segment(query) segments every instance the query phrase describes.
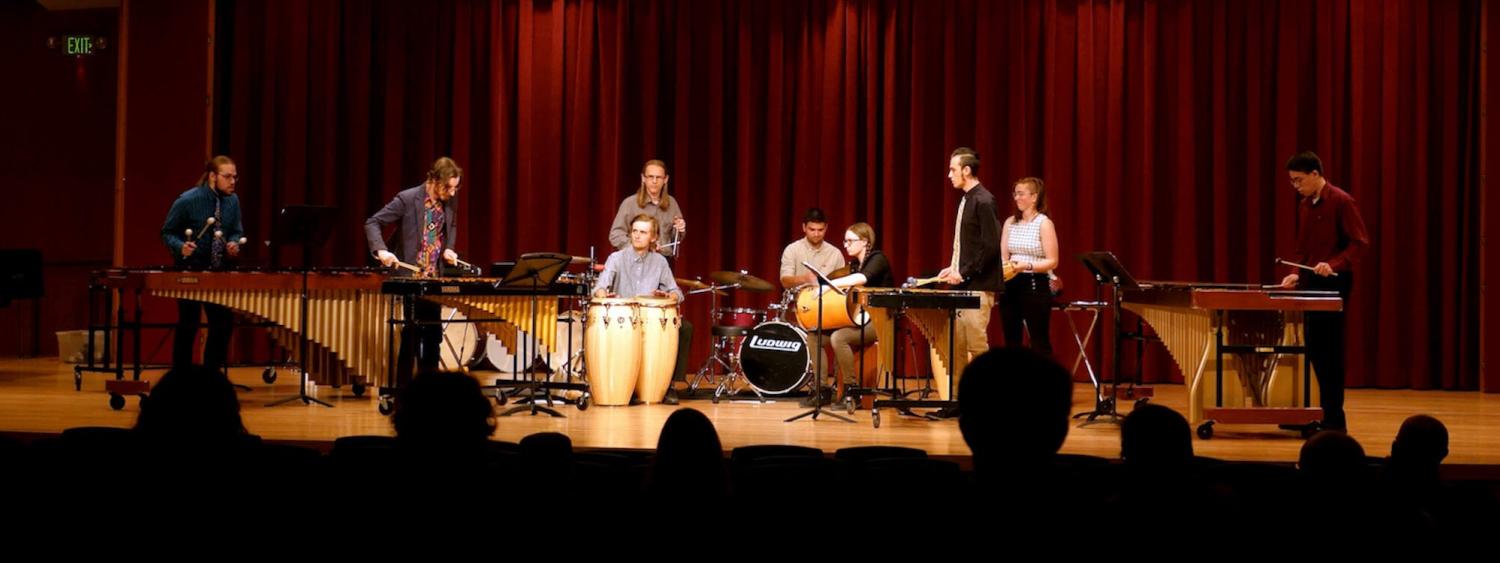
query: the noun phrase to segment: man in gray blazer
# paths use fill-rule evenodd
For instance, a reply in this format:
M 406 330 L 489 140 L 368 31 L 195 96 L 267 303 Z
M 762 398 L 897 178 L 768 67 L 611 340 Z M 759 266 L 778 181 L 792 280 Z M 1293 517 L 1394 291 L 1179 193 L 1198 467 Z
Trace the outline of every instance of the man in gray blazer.
M 441 157 L 434 162 L 423 184 L 400 192 L 394 199 L 366 221 L 365 230 L 371 252 L 385 267 L 394 267 L 399 260 L 417 267 L 417 273 L 400 270 L 398 275 L 416 275 L 422 277 L 437 277 L 441 275 L 443 263 L 456 264 L 459 255 L 450 247 L 456 240 L 457 220 L 456 196 L 463 172 L 451 158 Z M 422 371 L 438 368 L 442 332 L 439 323 L 405 326 L 397 364 L 397 386 L 403 386 L 411 378 L 413 352 Z M 401 224 L 401 253 L 399 257 L 388 249 L 382 237 L 382 227 L 398 222 Z M 441 306 L 434 302 L 418 300 L 416 304 L 415 321 L 438 321 L 441 317 Z

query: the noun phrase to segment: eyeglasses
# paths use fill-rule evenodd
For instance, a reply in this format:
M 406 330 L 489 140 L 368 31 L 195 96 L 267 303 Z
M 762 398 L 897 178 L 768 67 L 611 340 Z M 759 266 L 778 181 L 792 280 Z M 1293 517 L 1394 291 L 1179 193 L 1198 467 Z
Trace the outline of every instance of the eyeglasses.
M 858 242 L 863 242 L 863 240 L 858 238 L 847 238 L 843 241 L 845 245 L 852 244 Z

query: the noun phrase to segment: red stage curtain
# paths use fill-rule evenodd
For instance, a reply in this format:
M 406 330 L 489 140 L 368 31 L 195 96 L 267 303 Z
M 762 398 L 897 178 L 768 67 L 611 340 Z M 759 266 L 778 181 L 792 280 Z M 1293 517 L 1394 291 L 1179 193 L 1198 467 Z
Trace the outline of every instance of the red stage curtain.
M 606 252 L 608 224 L 620 200 L 635 191 L 641 162 L 664 158 L 690 225 L 678 276 L 741 268 L 774 280 L 781 247 L 801 235 L 797 220 L 809 206 L 823 206 L 832 220 L 830 240 L 856 220 L 872 223 L 900 278 L 936 271 L 947 259 L 957 194 L 944 178 L 949 151 L 969 145 L 982 155 L 981 179 L 1004 200 L 1019 176 L 1044 177 L 1064 256 L 1061 273 L 1073 298 L 1091 297 L 1093 284 L 1073 256 L 1086 250 L 1112 250 L 1141 279 L 1266 283 L 1280 278 L 1271 261 L 1293 247 L 1295 196 L 1282 165 L 1291 154 L 1309 148 L 1323 157 L 1328 178 L 1358 198 L 1374 247 L 1359 266 L 1350 310 L 1349 384 L 1356 386 L 1477 389 L 1479 1 L 911 1 L 805 0 L 314 2 L 226 2 L 220 12 L 218 149 L 235 157 L 247 177 L 241 189 L 250 224 L 268 232 L 274 209 L 293 202 L 342 206 L 337 232 L 321 256 L 323 264 L 365 264 L 361 222 L 400 189 L 416 185 L 435 156 L 452 155 L 467 171 L 458 249 L 478 263 L 531 251 Z M 1163 352 L 1146 357 L 1149 381 L 1181 380 Z M 1053 332 L 1060 359 L 1070 366 L 1074 349 L 1059 318 Z M 708 305 L 696 297 L 686 313 L 702 327 Z M 740 294 L 731 304 L 758 307 L 766 297 Z M 1000 343 L 999 318 L 991 323 L 992 342 Z

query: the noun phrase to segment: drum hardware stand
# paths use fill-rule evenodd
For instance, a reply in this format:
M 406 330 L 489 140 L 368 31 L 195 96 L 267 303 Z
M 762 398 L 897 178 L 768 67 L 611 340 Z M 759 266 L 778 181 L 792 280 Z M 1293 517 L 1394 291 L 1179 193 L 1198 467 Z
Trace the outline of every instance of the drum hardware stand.
M 1068 322 L 1073 335 L 1074 342 L 1079 348 L 1079 352 L 1069 373 L 1075 375 L 1081 363 L 1086 370 L 1094 388 L 1096 399 L 1096 405 L 1095 410 L 1076 413 L 1073 418 L 1090 417 L 1090 421 L 1104 414 L 1098 407 L 1105 399 L 1103 395 L 1103 386 L 1100 381 L 1099 376 L 1092 367 L 1092 363 L 1087 354 L 1087 346 L 1099 322 L 1099 318 L 1103 310 L 1108 309 L 1110 305 L 1097 299 L 1099 290 L 1096 286 L 1096 300 L 1092 302 L 1078 302 L 1066 304 L 1061 310 Z M 1087 331 L 1083 336 L 1079 335 L 1076 324 L 1070 311 L 1080 309 L 1092 313 Z
M 716 386 L 712 400 L 717 403 L 730 387 L 732 383 L 744 378 L 737 353 L 731 350 L 730 343 L 734 336 L 714 335 L 711 355 L 705 361 L 704 365 L 695 373 L 688 386 L 688 393 L 695 393 L 703 381 Z M 710 334 L 716 325 L 712 317 L 718 310 L 718 295 L 720 290 L 737 289 L 743 285 L 736 283 L 725 285 L 712 284 L 705 288 L 691 291 L 687 295 L 693 295 L 706 292 L 711 295 L 710 324 Z M 724 368 L 724 376 L 714 383 L 714 363 Z M 762 404 L 766 399 L 758 389 L 752 388 L 757 398 Z M 737 389 L 730 392 L 731 396 L 741 391 Z
M 467 351 L 469 328 L 473 327 L 472 323 L 465 323 L 465 333 L 464 342 L 456 347 L 448 336 L 447 331 L 448 326 L 454 322 L 454 318 L 458 312 L 457 308 L 454 308 L 451 314 L 444 321 L 442 325 L 443 337 L 443 343 L 454 357 L 456 363 L 460 364 L 451 367 L 462 371 L 468 372 L 473 362 L 472 361 L 465 365 L 458 359 L 463 357 L 463 352 Z
M 817 349 L 810 351 L 815 354 L 814 383 L 814 400 L 811 409 L 787 419 L 783 422 L 792 422 L 810 416 L 815 422 L 821 414 L 852 424 L 853 420 L 824 409 L 823 394 L 823 376 L 819 375 L 821 371 L 823 354 L 822 345 L 824 324 L 823 319 L 823 300 L 820 292 L 818 298 L 818 306 L 817 325 L 820 332 Z M 823 274 L 804 261 L 802 265 L 814 273 L 821 291 L 822 286 L 827 286 L 829 291 L 833 291 L 845 296 L 844 291 L 836 286 Z

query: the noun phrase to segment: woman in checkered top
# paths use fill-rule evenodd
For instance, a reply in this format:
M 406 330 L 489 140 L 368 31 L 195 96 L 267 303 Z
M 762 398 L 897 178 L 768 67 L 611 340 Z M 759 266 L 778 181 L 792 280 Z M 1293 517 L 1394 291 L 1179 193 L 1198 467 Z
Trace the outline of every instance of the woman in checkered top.
M 1001 246 L 1001 261 L 1018 273 L 1015 277 L 1006 282 L 1001 301 L 1001 318 L 1007 346 L 1021 346 L 1023 330 L 1030 335 L 1030 348 L 1044 354 L 1051 355 L 1050 330 L 1051 298 L 1049 273 L 1058 266 L 1059 249 L 1055 227 L 1047 215 L 1046 194 L 1043 181 L 1039 178 L 1027 177 L 1016 182 L 1011 196 L 1017 209 L 1003 224 Z

